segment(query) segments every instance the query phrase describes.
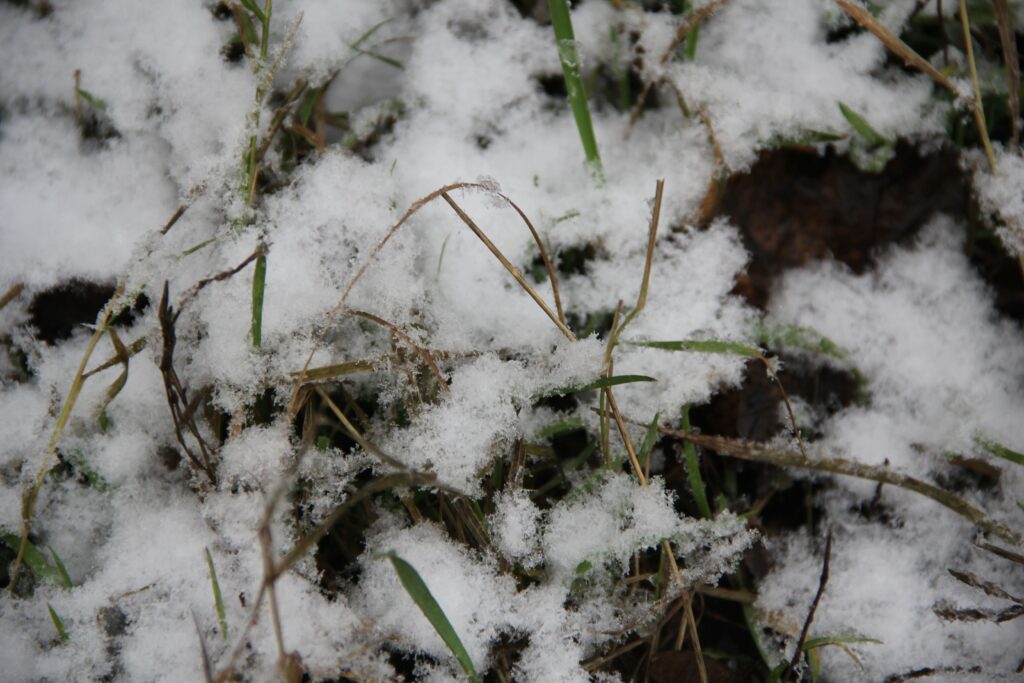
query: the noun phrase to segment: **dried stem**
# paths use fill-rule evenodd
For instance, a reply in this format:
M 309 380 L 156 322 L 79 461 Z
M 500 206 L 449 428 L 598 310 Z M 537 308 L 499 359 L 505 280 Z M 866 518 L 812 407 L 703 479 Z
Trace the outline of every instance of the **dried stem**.
M 795 672 L 798 663 L 803 653 L 802 649 L 808 635 L 810 627 L 828 581 L 833 537 L 830 529 L 827 536 L 821 573 L 817 590 L 807 615 L 803 623 L 799 638 L 797 639 L 795 651 L 789 665 L 790 672 Z
M 874 466 L 837 458 L 819 458 L 809 459 L 798 453 L 776 449 L 753 442 L 716 436 L 700 435 L 659 427 L 659 432 L 715 451 L 721 455 L 749 461 L 766 463 L 784 467 L 794 467 L 864 479 L 893 485 L 928 497 L 969 521 L 981 530 L 1017 546 L 1024 546 L 1024 539 L 1019 533 L 992 519 L 982 510 L 952 493 L 931 484 L 884 467 Z M 644 426 L 640 421 L 624 418 L 624 422 Z
M 1011 118 L 1011 148 L 1015 151 L 1020 145 L 1020 77 L 1019 58 L 1008 0 L 992 0 L 993 8 L 995 12 L 1003 55 L 1004 68 L 1006 72 L 1008 91 L 1008 101 Z
M 966 5 L 966 0 L 959 0 L 959 11 L 964 37 L 966 54 L 974 92 L 974 103 L 972 110 L 983 146 L 990 165 L 990 169 L 994 174 L 997 169 L 996 158 L 988 134 L 986 121 L 983 107 L 979 81 L 970 30 L 969 18 Z M 1010 97 L 1015 98 L 1019 97 L 1019 93 L 1011 92 Z

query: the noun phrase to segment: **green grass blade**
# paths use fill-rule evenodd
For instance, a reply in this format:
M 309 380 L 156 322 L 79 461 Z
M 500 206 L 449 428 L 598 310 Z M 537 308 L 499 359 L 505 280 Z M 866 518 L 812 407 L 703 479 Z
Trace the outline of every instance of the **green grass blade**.
M 567 0 L 548 0 L 549 8 L 570 105 L 585 153 L 586 159 L 594 174 L 599 180 L 603 178 L 603 170 L 590 115 L 587 99 L 580 72 L 580 58 L 572 26 Z
M 975 435 L 975 442 L 990 454 L 1020 465 L 1024 466 L 1024 454 L 1011 449 L 999 443 L 986 438 L 980 435 Z
M 65 565 L 52 547 L 49 547 L 48 549 L 54 565 L 65 588 L 72 588 L 72 582 Z
M 473 683 L 480 683 L 472 662 L 459 637 L 443 611 L 414 567 L 396 554 L 392 552 L 387 554 L 404 588 L 449 648 Z
M 550 396 L 591 391 L 606 387 L 638 382 L 655 382 L 655 378 L 642 375 L 620 375 L 618 376 L 604 377 L 582 386 L 572 386 L 562 387 L 544 392 L 534 396 L 534 400 Z
M 762 324 L 758 330 L 759 342 L 765 346 L 774 347 L 788 347 L 825 355 L 844 361 L 848 356 L 848 351 L 812 328 L 783 324 Z
M 690 351 L 694 352 L 727 354 L 755 358 L 759 358 L 763 355 L 759 348 L 744 343 L 715 340 L 681 340 L 677 341 L 638 341 L 626 342 L 632 345 L 674 351 Z
M 547 426 L 537 431 L 532 438 L 536 440 L 541 440 L 567 433 L 579 430 L 584 428 L 584 423 L 578 418 L 570 418 Z
M 63 580 L 58 569 L 52 565 L 45 555 L 32 543 L 26 541 L 23 563 L 38 577 L 55 584 L 63 585 Z M 4 532 L 0 537 L 4 544 L 16 551 L 20 548 L 22 540 L 20 536 Z
M 59 636 L 62 642 L 67 642 L 69 638 L 68 634 L 60 617 L 53 608 L 50 603 L 47 603 L 47 608 L 52 621 Z
M 78 94 L 97 110 L 105 111 L 107 106 L 106 102 L 102 99 L 81 88 L 77 89 Z
M 838 102 L 841 113 L 857 134 L 866 142 L 873 146 L 881 146 L 890 144 L 888 139 L 883 136 L 876 130 L 859 114 L 851 109 L 842 102 Z
M 226 613 L 221 591 L 211 553 L 208 548 L 205 548 L 205 555 L 211 582 L 212 589 L 215 603 L 215 607 L 222 636 L 226 643 L 228 639 L 228 628 L 226 618 Z
M 638 459 L 641 465 L 646 468 L 646 464 L 658 436 L 658 427 L 660 412 L 656 414 L 649 425 L 640 449 L 638 453 Z
M 838 634 L 836 635 L 824 636 L 807 639 L 802 646 L 802 651 L 809 651 L 823 646 L 845 644 L 861 644 L 865 643 L 878 644 L 883 644 L 883 641 L 873 638 L 848 634 Z
M 362 45 L 380 29 L 389 23 L 393 21 L 393 19 L 389 18 L 381 21 L 374 25 L 365 32 L 353 43 L 349 46 L 354 50 L 359 50 Z
M 262 254 L 256 259 L 252 290 L 252 314 L 251 335 L 253 347 L 259 349 L 262 341 L 262 323 L 265 283 L 266 271 L 266 255 Z
M 713 516 L 710 507 L 706 494 L 706 489 L 701 475 L 699 462 L 695 447 L 691 442 L 684 442 L 687 475 L 693 497 L 702 516 L 709 519 Z M 682 409 L 682 430 L 688 434 L 691 430 L 689 412 L 690 404 L 685 404 Z

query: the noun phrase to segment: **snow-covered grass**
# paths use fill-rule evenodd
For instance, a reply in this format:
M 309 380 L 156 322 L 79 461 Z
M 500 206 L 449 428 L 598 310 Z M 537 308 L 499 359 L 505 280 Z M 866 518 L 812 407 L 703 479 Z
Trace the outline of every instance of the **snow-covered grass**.
M 1024 243 L 1024 164 L 1005 95 L 1019 90 L 1000 50 L 999 29 L 1024 20 L 1014 4 L 961 2 L 981 43 L 964 51 L 961 15 L 938 17 L 936 3 L 727 0 L 684 2 L 580 2 L 552 29 L 547 2 L 495 0 L 247 0 L 238 3 L 32 0 L 0 4 L 0 555 L 0 678 L 11 681 L 354 680 L 645 681 L 657 652 L 685 648 L 699 665 L 677 676 L 715 680 L 715 662 L 750 680 L 1014 679 L 1022 659 L 1024 472 L 1024 333 L 965 254 L 968 221 L 1016 259 Z M 847 156 L 868 174 L 882 171 L 901 140 L 924 151 L 955 147 L 980 210 L 973 216 L 931 216 L 909 239 L 877 249 L 863 273 L 832 259 L 814 260 L 775 279 L 763 311 L 737 294 L 750 257 L 741 226 L 715 211 L 728 177 L 783 147 Z M 763 444 L 707 432 L 728 393 L 751 388 L 767 372 L 775 425 Z M 782 391 L 790 371 L 848 377 L 858 396 L 841 401 Z

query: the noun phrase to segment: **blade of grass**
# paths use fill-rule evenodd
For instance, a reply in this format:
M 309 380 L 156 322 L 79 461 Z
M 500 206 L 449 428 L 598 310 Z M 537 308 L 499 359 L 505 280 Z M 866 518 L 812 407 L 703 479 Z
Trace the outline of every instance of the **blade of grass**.
M 754 358 L 762 358 L 762 351 L 756 347 L 744 343 L 714 340 L 679 340 L 677 341 L 626 341 L 630 345 L 674 351 L 689 351 L 701 353 L 713 353 L 728 354 Z
M 1008 91 L 1008 101 L 1011 119 L 1011 149 L 1015 150 L 1019 147 L 1020 139 L 1020 72 L 1018 52 L 1008 0 L 993 0 L 992 4 L 995 13 L 1003 55 L 1003 61 L 1006 72 Z
M 649 475 L 649 458 L 658 437 L 658 424 L 661 413 L 656 413 L 648 427 L 645 436 L 638 453 L 638 459 L 644 469 L 645 475 Z
M 208 548 L 204 548 L 205 556 L 209 572 L 217 616 L 219 625 L 223 639 L 227 642 L 228 638 L 228 627 L 226 619 L 226 613 L 222 595 L 212 556 Z
M 70 639 L 61 619 L 49 602 L 48 601 L 47 608 L 50 616 L 59 637 L 62 642 L 66 642 Z
M 0 540 L 14 551 L 24 546 L 23 562 L 35 575 L 41 579 L 57 584 L 64 583 L 59 570 L 50 563 L 45 554 L 29 541 L 25 540 L 15 534 L 5 533 L 0 536 Z
M 57 553 L 52 547 L 48 547 L 51 558 L 61 580 L 65 588 L 72 588 L 72 582 L 67 570 L 66 567 Z
M 472 662 L 456 631 L 425 583 L 413 566 L 392 551 L 385 556 L 390 560 L 404 588 L 448 647 L 473 683 L 480 682 Z
M 865 8 L 852 0 L 835 0 L 838 5 L 856 22 L 876 36 L 887 48 L 906 63 L 918 69 L 933 79 L 936 83 L 950 92 L 958 99 L 962 96 L 955 84 L 946 76 L 921 56 L 879 21 Z M 961 8 L 961 18 L 966 38 L 966 49 L 975 89 L 975 98 L 964 98 L 972 110 L 992 171 L 996 168 L 994 153 L 990 143 L 978 92 L 978 83 L 974 61 L 964 0 L 960 0 Z
M 1024 454 L 1013 450 L 997 442 L 988 439 L 980 435 L 976 435 L 974 441 L 980 446 L 993 456 L 999 457 L 1011 462 L 1024 466 Z
M 534 396 L 534 400 L 550 396 L 561 395 L 591 391 L 617 385 L 638 382 L 652 382 L 656 381 L 654 378 L 642 375 L 617 375 L 619 376 L 603 377 L 598 379 L 585 385 L 562 387 L 543 392 Z
M 684 442 L 684 451 L 686 463 L 687 476 L 693 497 L 702 516 L 708 519 L 712 519 L 712 512 L 707 498 L 705 485 L 700 470 L 700 466 L 695 446 L 689 442 Z M 682 408 L 682 430 L 687 433 L 691 433 L 691 426 L 689 413 L 690 405 L 686 403 Z
M 878 132 L 865 118 L 841 101 L 838 104 L 841 112 L 844 117 L 858 135 L 866 142 L 871 145 L 879 146 L 887 144 L 891 144 L 889 140 Z
M 580 72 L 580 57 L 572 26 L 567 0 L 548 0 L 549 7 L 561 65 L 571 108 L 584 150 L 586 159 L 595 177 L 600 183 L 603 179 L 603 170 L 592 125 L 587 99 Z
M 267 262 L 265 253 L 261 253 L 256 260 L 254 271 L 252 289 L 252 310 L 251 339 L 254 348 L 260 349 L 262 340 L 262 320 Z

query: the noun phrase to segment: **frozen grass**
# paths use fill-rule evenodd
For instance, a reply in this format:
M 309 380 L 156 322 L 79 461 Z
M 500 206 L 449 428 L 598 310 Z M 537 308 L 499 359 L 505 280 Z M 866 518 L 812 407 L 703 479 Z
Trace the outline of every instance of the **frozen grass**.
M 159 22 L 131 1 L 50 2 L 0 4 L 0 346 L 0 579 L 0 670 L 5 680 L 465 680 L 530 681 L 901 680 L 913 677 L 1013 680 L 1021 662 L 1024 346 L 1019 320 L 966 256 L 965 239 L 992 241 L 991 253 L 1024 254 L 1017 60 L 1021 12 L 1008 3 L 937 3 L 722 0 L 661 3 L 468 0 L 165 4 Z M 831 259 L 813 259 L 774 278 L 762 311 L 740 297 L 753 237 L 717 211 L 731 175 L 782 149 L 855 163 L 866 185 L 886 172 L 903 146 L 953 149 L 969 173 L 980 212 L 922 220 L 919 231 L 873 253 L 856 272 Z

